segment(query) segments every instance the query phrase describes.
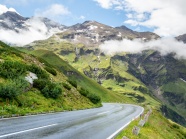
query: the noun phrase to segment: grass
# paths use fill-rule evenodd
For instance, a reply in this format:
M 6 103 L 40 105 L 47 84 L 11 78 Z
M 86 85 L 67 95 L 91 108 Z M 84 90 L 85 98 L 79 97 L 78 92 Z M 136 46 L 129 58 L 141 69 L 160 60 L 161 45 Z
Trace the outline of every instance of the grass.
M 144 127 L 141 127 L 140 129 L 140 133 L 137 135 L 139 136 L 135 135 L 132 134 L 132 130 L 134 126 L 138 126 L 138 124 L 140 120 L 140 118 L 136 119 L 125 129 L 117 135 L 116 139 L 121 139 L 125 136 L 131 139 L 182 139 L 186 138 L 186 129 L 183 127 L 174 123 L 167 119 L 158 111 L 154 109 L 152 113 L 149 118 L 148 122 L 146 123 L 145 123 Z
M 36 50 L 31 52 L 32 54 L 44 59 L 45 60 L 50 64 L 57 68 L 60 71 L 68 76 L 68 78 L 75 80 L 76 80 L 79 86 L 83 86 L 85 89 L 89 90 L 89 92 L 96 94 L 100 96 L 103 102 L 125 102 L 125 97 L 118 93 L 114 93 L 104 88 L 91 79 L 87 77 L 78 71 L 68 64 L 63 60 L 60 58 L 55 54 L 49 51 L 45 50 Z M 67 75 L 68 73 L 66 72 L 70 71 L 73 72 L 73 75 Z
M 67 79 L 68 81 L 68 77 L 63 74 L 59 69 L 55 69 L 55 66 L 50 65 L 49 63 L 34 56 L 23 53 L 15 49 L 0 43 L 0 62 L 3 62 L 7 60 L 11 61 L 15 61 L 23 63 L 26 65 L 28 65 L 32 64 L 36 65 L 41 69 L 47 72 L 50 78 L 48 78 L 54 82 L 59 84 L 59 85 L 62 89 L 62 93 L 59 97 L 55 99 L 49 98 L 44 97 L 40 90 L 33 88 L 23 92 L 20 92 L 16 97 L 8 99 L 9 98 L 1 98 L 0 96 L 0 116 L 8 117 L 19 115 L 33 114 L 53 111 L 54 112 L 58 111 L 71 110 L 100 107 L 101 106 L 100 102 L 99 104 L 94 104 L 87 98 L 81 95 L 78 90 L 69 84 L 69 86 L 72 88 L 69 90 L 62 86 L 64 85 L 61 83 L 65 83 L 68 84 Z M 71 70 L 71 67 L 65 62 L 61 61 L 59 57 L 60 68 L 65 66 L 65 70 Z M 45 70 L 46 65 L 47 66 L 56 70 L 56 74 L 54 75 L 51 74 Z M 4 84 L 8 84 L 11 80 L 4 78 L 6 77 L 0 77 L 0 83 Z M 25 75 L 22 75 L 21 75 L 21 77 L 23 76 L 23 79 Z M 54 62 L 50 61 L 52 62 L 50 63 L 56 63 Z
M 169 104 L 169 107 L 181 114 L 185 116 L 186 116 L 186 112 L 184 108 L 184 104 L 185 106 L 184 101 L 186 101 L 186 93 L 185 95 L 186 89 L 186 83 L 180 79 L 174 82 L 170 82 L 166 84 L 161 88 L 164 92 L 168 92 L 170 95 L 170 91 L 171 92 L 173 96 L 172 97 L 170 96 L 166 98 L 169 100 L 170 100 L 171 104 Z M 179 102 L 181 99 L 183 102 L 180 102 L 179 105 L 175 106 L 174 104 L 175 102 Z M 177 96 L 176 98 L 174 95 L 175 93 Z

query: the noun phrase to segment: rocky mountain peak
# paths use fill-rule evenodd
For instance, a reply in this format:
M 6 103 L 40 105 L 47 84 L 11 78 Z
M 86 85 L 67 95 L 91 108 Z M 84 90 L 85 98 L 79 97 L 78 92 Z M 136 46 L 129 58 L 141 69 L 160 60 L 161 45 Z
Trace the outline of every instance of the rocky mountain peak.
M 186 43 L 186 34 L 182 34 L 184 35 L 180 35 L 177 37 L 175 38 L 179 41 L 183 41 L 182 42 Z
M 1 16 L 0 14 L 0 20 L 7 20 L 7 19 L 11 21 L 11 22 L 24 21 L 28 19 L 28 18 L 23 17 L 17 13 L 16 12 L 8 11 L 7 12 L 2 14 Z

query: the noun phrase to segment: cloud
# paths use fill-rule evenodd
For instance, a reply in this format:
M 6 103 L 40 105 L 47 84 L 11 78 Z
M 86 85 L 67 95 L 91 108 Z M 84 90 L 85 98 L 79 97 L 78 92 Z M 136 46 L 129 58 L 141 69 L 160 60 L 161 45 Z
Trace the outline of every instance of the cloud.
M 186 44 L 185 44 L 182 42 L 180 42 L 173 38 L 162 38 L 162 39 L 147 41 L 149 42 L 144 42 L 143 40 L 137 39 L 133 40 L 129 40 L 125 39 L 121 41 L 114 40 L 110 41 L 107 41 L 100 45 L 100 50 L 106 54 L 111 55 L 112 55 L 123 52 L 130 53 L 140 53 L 145 50 L 154 50 L 159 51 L 162 55 L 166 55 L 171 53 L 175 53 L 175 57 L 178 58 L 182 59 L 186 59 Z
M 84 20 L 86 17 L 82 15 L 79 17 L 79 19 Z
M 18 12 L 13 8 L 8 8 L 4 5 L 1 5 L 0 3 L 0 15 L 7 12 L 7 11 Z
M 186 19 L 186 7 L 185 9 L 186 1 L 184 0 L 134 0 L 93 0 L 96 1 L 102 8 L 109 9 L 117 9 L 118 5 L 121 8 L 117 10 L 124 10 L 126 14 L 127 20 L 123 22 L 132 26 L 141 26 L 148 27 L 154 29 L 154 33 L 156 33 L 161 36 L 175 36 L 179 35 L 184 34 L 186 33 L 186 25 L 185 27 Z
M 0 40 L 14 45 L 21 46 L 28 44 L 36 40 L 42 40 L 46 39 L 51 36 L 55 33 L 59 31 L 58 29 L 52 29 L 48 30 L 48 29 L 44 23 L 38 18 L 31 18 L 31 19 L 26 21 L 24 25 L 28 27 L 28 30 L 22 29 L 17 29 L 17 31 L 11 30 L 0 29 Z
M 65 15 L 69 15 L 71 14 L 69 10 L 64 6 L 60 4 L 54 4 L 50 6 L 45 9 L 46 10 L 37 9 L 35 13 L 35 16 L 46 17 L 51 18 L 49 19 L 58 20 L 56 19 L 60 18 Z
M 103 8 L 105 9 L 109 9 L 114 8 L 116 10 L 122 10 L 123 8 L 123 2 L 125 1 L 121 0 L 93 0 L 96 2 Z

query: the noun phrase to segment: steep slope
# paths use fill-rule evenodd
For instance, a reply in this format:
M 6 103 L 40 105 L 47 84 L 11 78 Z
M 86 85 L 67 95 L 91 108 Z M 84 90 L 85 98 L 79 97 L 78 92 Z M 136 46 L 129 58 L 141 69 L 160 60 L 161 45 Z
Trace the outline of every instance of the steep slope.
M 125 61 L 129 63 L 129 67 L 128 72 L 132 74 L 139 79 L 150 88 L 155 96 L 159 99 L 165 104 L 168 105 L 161 109 L 166 115 L 166 116 L 183 125 L 185 126 L 186 122 L 184 118 L 186 115 L 185 111 L 186 109 L 185 104 L 186 100 L 185 98 L 186 92 L 185 88 L 186 84 L 185 80 L 186 74 L 186 64 L 185 66 L 186 61 L 184 60 L 179 60 L 174 58 L 174 55 L 171 54 L 166 56 L 161 56 L 159 52 L 153 51 L 145 51 L 141 54 L 129 55 L 128 54 L 129 60 L 126 61 L 126 56 L 120 57 L 120 58 L 124 59 L 121 61 Z M 178 114 L 174 113 L 177 112 Z
M 110 27 L 94 21 L 87 21 L 82 24 L 78 24 L 68 28 L 65 32 L 56 34 L 47 40 L 34 42 L 25 47 L 36 50 L 40 49 L 44 49 L 52 51 L 66 61 L 75 68 L 88 77 L 93 79 L 104 87 L 112 91 L 118 92 L 122 94 L 128 98 L 132 98 L 134 102 L 138 103 L 147 104 L 156 104 L 151 97 L 154 97 L 161 101 L 166 106 L 162 106 L 162 112 L 166 114 L 166 116 L 181 124 L 185 125 L 186 123 L 184 118 L 185 116 L 185 91 L 184 89 L 186 72 L 185 69 L 185 60 L 179 60 L 174 58 L 174 54 L 163 56 L 158 52 L 150 50 L 142 52 L 141 54 L 127 54 L 125 53 L 112 56 L 108 56 L 100 52 L 98 45 L 102 43 L 107 40 L 120 40 L 124 38 L 132 39 L 136 38 L 140 38 L 145 41 L 152 39 L 156 39 L 160 37 L 154 33 L 148 32 L 136 32 L 129 29 L 124 26 L 115 28 Z M 178 86 L 176 91 L 168 89 L 171 83 L 174 83 L 174 85 Z M 179 101 L 176 98 L 182 97 L 184 98 Z
M 64 30 L 65 26 L 55 22 L 47 18 L 37 17 L 26 18 L 22 16 L 15 12 L 9 11 L 0 15 L 0 29 L 1 33 L 0 36 L 0 40 L 12 45 L 22 46 L 32 42 L 33 41 L 40 39 L 46 39 L 51 36 L 55 33 L 60 32 Z
M 124 38 L 132 39 L 137 38 L 145 39 L 147 40 L 151 39 L 155 39 L 159 38 L 159 36 L 153 33 L 147 32 L 136 32 L 131 30 L 124 26 L 114 28 L 100 23 L 95 21 L 85 21 L 85 22 L 81 24 L 77 24 L 70 27 L 67 27 L 65 31 L 57 34 L 56 35 L 59 39 L 60 40 L 67 40 L 72 43 L 78 44 L 83 42 L 84 45 L 89 46 L 97 46 L 102 43 L 109 40 L 121 40 Z
M 182 34 L 184 35 L 181 35 L 177 37 L 176 38 L 176 39 L 185 43 L 186 43 L 186 34 Z
M 32 114 L 54 111 L 58 111 L 80 109 L 96 107 L 101 106 L 100 101 L 94 102 L 95 98 L 99 98 L 93 93 L 92 90 L 89 90 L 89 95 L 92 95 L 92 99 L 90 96 L 84 96 L 80 93 L 80 89 L 85 86 L 76 85 L 76 81 L 71 80 L 57 69 L 44 60 L 40 58 L 23 53 L 0 42 L 0 105 L 0 116 L 6 117 L 13 116 L 23 115 L 31 113 Z

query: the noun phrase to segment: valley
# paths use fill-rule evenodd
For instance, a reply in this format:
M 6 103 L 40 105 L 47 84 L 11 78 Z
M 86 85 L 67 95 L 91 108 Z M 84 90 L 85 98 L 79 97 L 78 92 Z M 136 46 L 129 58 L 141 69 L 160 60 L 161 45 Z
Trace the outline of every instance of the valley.
M 185 34 L 172 38 L 164 38 L 155 33 L 148 31 L 142 32 L 130 29 L 123 25 L 116 27 L 111 26 L 92 20 L 88 20 L 83 22 L 68 26 L 63 25 L 44 17 L 23 17 L 18 13 L 11 10 L 0 14 L 0 109 L 0 124 L 9 120 L 5 118 L 10 118 L 10 124 L 13 117 L 19 120 L 23 118 L 19 116 L 27 116 L 32 119 L 32 115 L 39 118 L 35 124 L 38 128 L 30 126 L 28 130 L 23 126 L 22 131 L 13 130 L 12 133 L 6 131 L 3 126 L 0 130 L 4 131 L 0 138 L 15 134 L 19 139 L 25 136 L 31 137 L 31 131 L 41 129 L 43 134 L 36 131 L 35 138 L 42 136 L 47 139 L 46 135 L 56 138 L 60 136 L 69 137 L 76 137 L 80 138 L 94 134 L 90 131 L 108 130 L 110 134 L 119 128 L 123 127 L 123 123 L 132 123 L 115 138 L 121 139 L 125 135 L 132 138 L 175 138 L 186 138 L 186 59 L 185 55 L 186 49 L 186 39 Z M 131 132 L 133 126 L 137 125 L 141 117 L 142 111 L 143 107 L 145 114 L 149 109 L 153 111 L 150 119 L 141 129 L 139 136 L 134 136 Z M 37 123 L 42 121 L 42 114 L 58 120 L 57 124 L 52 122 L 46 127 Z M 82 130 L 82 126 L 81 122 L 89 127 L 88 134 L 82 134 L 86 127 Z M 65 123 L 66 121 L 58 115 L 62 116 L 66 115 L 67 119 L 66 127 L 59 123 Z M 92 129 L 89 122 L 95 121 L 99 121 L 103 124 L 91 123 L 95 128 Z M 101 137 L 106 138 L 106 132 L 94 137 L 95 138 Z M 76 120 L 83 117 L 82 109 L 85 114 L 84 120 Z M 112 107 L 120 107 L 118 109 L 111 111 Z M 119 115 L 119 122 L 113 119 Z M 79 130 L 73 130 L 77 123 Z M 125 119 L 125 115 L 130 115 L 130 118 Z M 71 117 L 71 113 L 75 113 L 75 117 Z M 68 128 L 70 132 L 62 132 Z M 78 134 L 69 134 L 73 131 Z M 125 109 L 130 111 L 130 113 L 126 113 Z M 8 33 L 8 37 L 2 35 Z M 67 124 L 73 120 L 71 125 Z M 107 122 L 107 118 L 112 121 Z M 63 134 L 58 134 L 59 130 Z M 134 104 L 139 106 L 132 107 Z M 44 131 L 45 127 L 49 130 Z M 108 109 L 104 110 L 107 105 Z M 54 126 L 55 129 L 49 128 Z M 69 115 L 72 119 L 68 119 Z M 22 136 L 22 132 L 26 134 Z

